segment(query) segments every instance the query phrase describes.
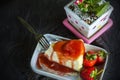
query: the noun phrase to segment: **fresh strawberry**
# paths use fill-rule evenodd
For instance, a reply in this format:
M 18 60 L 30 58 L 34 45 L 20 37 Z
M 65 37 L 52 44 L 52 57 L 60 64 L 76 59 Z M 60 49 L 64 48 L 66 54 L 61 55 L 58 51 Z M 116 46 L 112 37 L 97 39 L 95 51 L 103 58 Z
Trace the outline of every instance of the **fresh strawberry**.
M 84 67 L 91 67 L 95 65 L 97 61 L 97 54 L 96 53 L 92 51 L 88 51 L 84 56 L 84 58 L 83 63 Z
M 80 73 L 81 78 L 84 80 L 96 80 L 97 73 L 97 69 L 94 67 L 90 67 L 88 68 L 83 68 Z
M 98 55 L 97 59 L 97 63 L 96 64 L 98 65 L 104 63 L 106 58 L 106 53 L 102 50 L 101 50 L 97 52 L 97 57 Z

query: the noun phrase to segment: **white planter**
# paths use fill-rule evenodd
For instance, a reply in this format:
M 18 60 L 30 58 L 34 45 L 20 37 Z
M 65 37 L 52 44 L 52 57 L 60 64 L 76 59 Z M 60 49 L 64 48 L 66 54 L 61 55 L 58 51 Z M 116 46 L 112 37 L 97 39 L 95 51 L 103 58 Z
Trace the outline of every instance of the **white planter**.
M 89 38 L 93 35 L 104 26 L 107 22 L 109 18 L 112 11 L 113 11 L 113 8 L 110 4 L 110 7 L 105 13 L 92 23 L 90 25 L 88 24 L 83 20 L 69 8 L 70 5 L 74 3 L 74 1 L 73 1 L 69 3 L 63 8 L 65 9 L 68 20 L 73 26 L 74 27 L 82 34 L 87 38 Z

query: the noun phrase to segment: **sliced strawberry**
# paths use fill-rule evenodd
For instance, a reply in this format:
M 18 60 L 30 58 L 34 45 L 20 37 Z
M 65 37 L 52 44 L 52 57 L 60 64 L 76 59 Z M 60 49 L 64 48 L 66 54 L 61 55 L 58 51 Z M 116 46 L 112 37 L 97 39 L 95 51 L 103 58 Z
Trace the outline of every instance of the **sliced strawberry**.
M 83 68 L 80 73 L 81 78 L 84 80 L 95 80 L 96 78 L 97 73 L 97 69 L 94 67 L 91 67 L 87 68 Z

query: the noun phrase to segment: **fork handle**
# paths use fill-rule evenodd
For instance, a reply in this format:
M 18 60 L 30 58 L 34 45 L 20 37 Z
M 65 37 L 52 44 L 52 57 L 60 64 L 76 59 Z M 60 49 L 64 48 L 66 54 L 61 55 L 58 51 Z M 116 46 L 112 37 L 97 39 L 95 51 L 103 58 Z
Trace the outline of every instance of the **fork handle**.
M 35 35 L 38 34 L 36 32 L 31 25 L 26 22 L 23 18 L 19 17 L 17 17 L 20 22 L 21 22 L 23 26 L 27 28 L 29 31 Z
M 29 31 L 35 35 L 36 40 L 40 40 L 39 39 L 42 35 L 37 33 L 30 24 L 29 24 L 22 18 L 18 16 L 19 17 L 17 17 L 20 22 L 21 22 L 24 27 L 26 27 Z

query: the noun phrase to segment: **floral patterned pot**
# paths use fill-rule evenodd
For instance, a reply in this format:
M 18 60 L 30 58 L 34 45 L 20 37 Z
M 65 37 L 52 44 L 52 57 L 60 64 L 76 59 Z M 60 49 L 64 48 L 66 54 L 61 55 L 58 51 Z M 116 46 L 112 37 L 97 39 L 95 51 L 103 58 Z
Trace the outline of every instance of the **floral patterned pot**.
M 64 5 L 64 9 L 65 9 L 68 20 L 73 26 L 75 28 L 82 34 L 87 38 L 89 38 L 93 35 L 99 30 L 107 23 L 110 16 L 113 10 L 113 7 L 110 5 L 106 12 L 103 14 L 90 24 L 86 23 L 78 14 L 77 16 L 77 12 L 76 14 L 72 9 L 72 8 L 69 7 L 74 4 L 75 1 L 72 1 L 69 3 L 65 6 Z

